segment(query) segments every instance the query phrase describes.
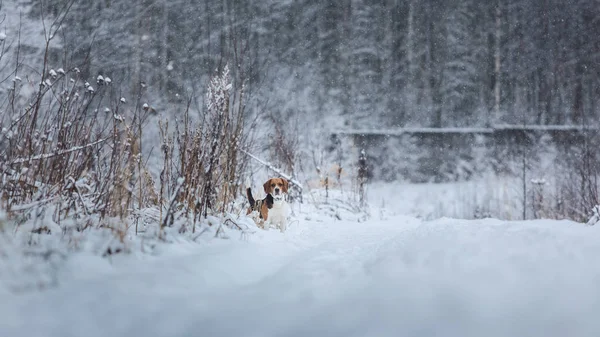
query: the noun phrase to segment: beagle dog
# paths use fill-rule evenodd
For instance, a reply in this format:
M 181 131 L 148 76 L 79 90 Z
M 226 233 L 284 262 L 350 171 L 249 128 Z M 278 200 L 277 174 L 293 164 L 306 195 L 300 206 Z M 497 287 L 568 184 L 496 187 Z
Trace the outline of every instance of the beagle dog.
M 287 194 L 289 185 L 287 180 L 282 178 L 272 178 L 266 181 L 263 186 L 264 190 L 267 195 L 263 200 L 255 200 L 252 195 L 251 188 L 247 187 L 246 191 L 250 206 L 247 212 L 247 215 L 257 210 L 259 217 L 259 226 L 263 227 L 263 229 L 268 230 L 272 224 L 279 228 L 282 233 L 287 229 L 287 219 L 289 211 L 289 206 L 284 196 Z

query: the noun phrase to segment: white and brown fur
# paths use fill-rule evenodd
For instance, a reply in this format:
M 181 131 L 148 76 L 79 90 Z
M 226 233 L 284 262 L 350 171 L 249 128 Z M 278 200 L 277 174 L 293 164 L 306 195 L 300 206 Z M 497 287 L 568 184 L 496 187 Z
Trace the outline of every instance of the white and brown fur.
M 288 204 L 285 200 L 285 195 L 287 194 L 289 185 L 287 180 L 282 178 L 271 178 L 262 185 L 267 196 L 263 199 L 259 200 L 255 200 L 249 186 L 246 191 L 250 205 L 247 214 L 257 211 L 259 216 L 258 225 L 267 230 L 269 229 L 271 225 L 274 225 L 283 232 L 287 229 L 287 218 L 289 210 Z

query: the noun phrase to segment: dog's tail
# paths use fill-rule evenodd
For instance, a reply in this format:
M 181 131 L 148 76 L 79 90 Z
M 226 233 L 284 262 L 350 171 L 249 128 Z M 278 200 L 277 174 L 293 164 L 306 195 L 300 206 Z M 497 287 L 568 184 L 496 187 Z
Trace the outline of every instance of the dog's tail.
M 251 188 L 249 187 L 247 187 L 246 190 L 248 200 L 250 204 L 251 209 L 254 209 L 255 207 L 255 200 L 252 195 Z

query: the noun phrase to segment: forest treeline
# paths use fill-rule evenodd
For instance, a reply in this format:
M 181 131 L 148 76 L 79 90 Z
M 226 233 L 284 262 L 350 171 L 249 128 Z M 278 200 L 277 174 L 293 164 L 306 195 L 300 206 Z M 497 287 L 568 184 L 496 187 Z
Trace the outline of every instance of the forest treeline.
M 474 126 L 503 123 L 516 124 L 581 124 L 595 118 L 600 89 L 600 7 L 595 0 L 568 2 L 561 0 L 454 1 L 432 0 L 340 0 L 332 1 L 310 0 L 105 0 L 92 2 L 75 0 L 61 32 L 61 41 L 67 52 L 56 50 L 54 57 L 66 63 L 83 65 L 81 70 L 92 77 L 100 74 L 131 83 L 130 90 L 142 82 L 167 102 L 174 102 L 191 93 L 201 95 L 209 76 L 226 63 L 233 63 L 232 72 L 244 79 L 257 104 L 250 108 L 267 109 L 283 119 L 298 113 L 309 118 L 328 116 L 339 126 L 361 127 L 398 126 L 429 126 L 433 127 Z M 59 14 L 72 0 L 46 0 L 32 7 L 30 17 Z

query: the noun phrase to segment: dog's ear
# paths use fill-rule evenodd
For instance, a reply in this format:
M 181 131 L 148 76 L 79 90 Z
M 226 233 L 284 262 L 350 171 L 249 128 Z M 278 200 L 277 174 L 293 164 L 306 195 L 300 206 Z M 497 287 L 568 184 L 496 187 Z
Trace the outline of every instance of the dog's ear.
M 283 184 L 283 191 L 284 193 L 288 193 L 289 184 L 287 179 L 282 178 Z
M 271 188 L 271 179 L 268 179 L 270 180 L 266 180 L 268 181 L 263 184 L 264 190 L 267 195 L 272 193 Z
M 269 193 L 265 199 L 264 198 L 264 203 L 265 203 L 268 209 L 272 209 L 272 208 L 274 204 L 274 199 L 272 195 L 270 194 Z

